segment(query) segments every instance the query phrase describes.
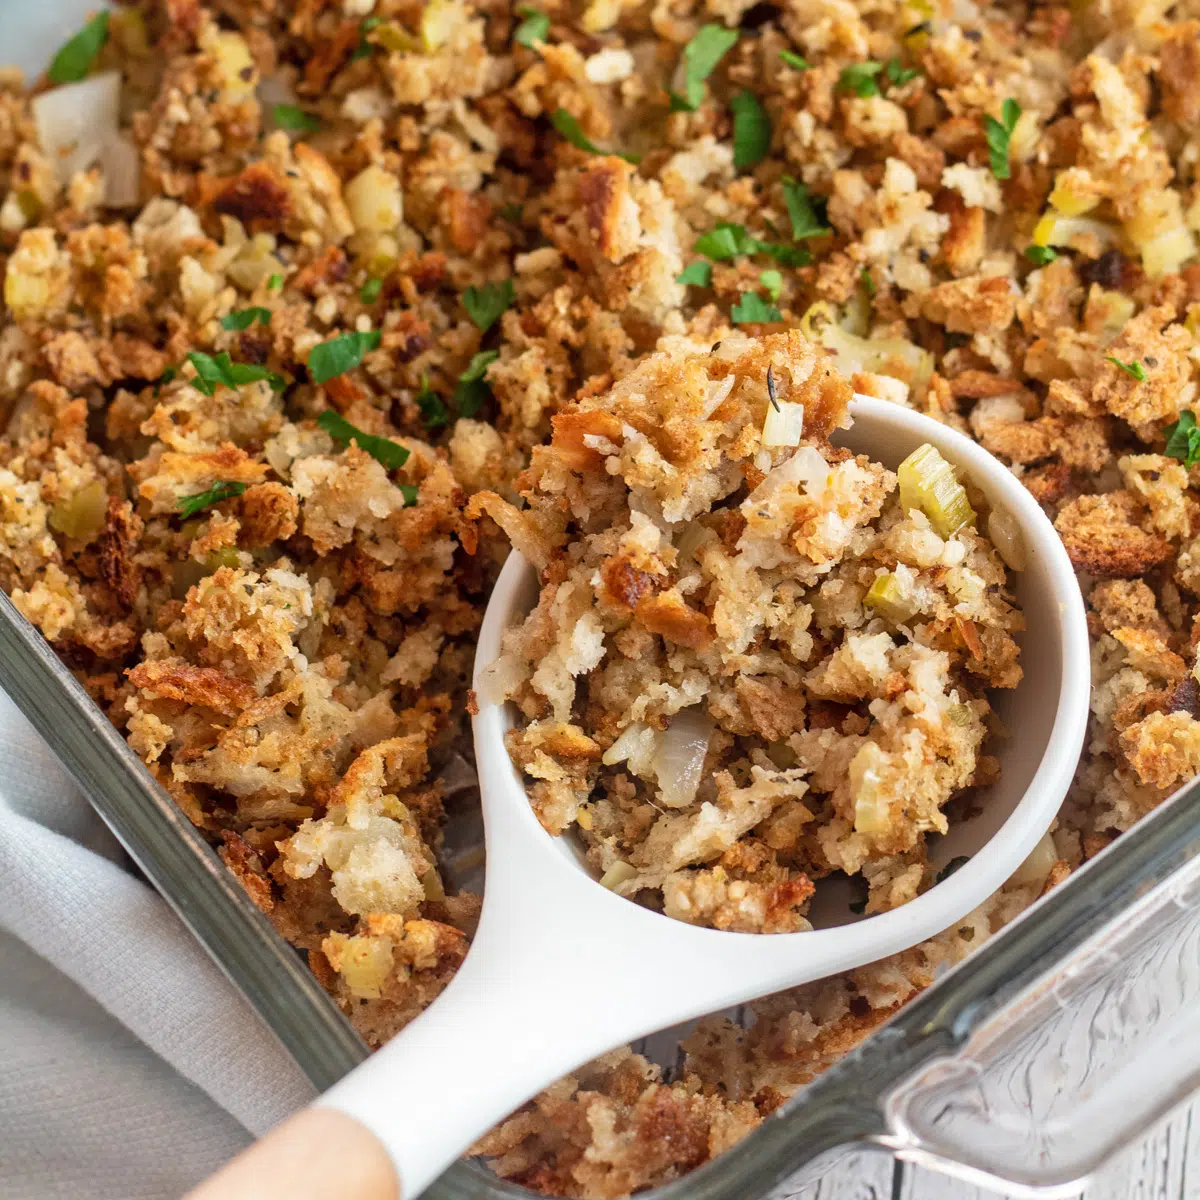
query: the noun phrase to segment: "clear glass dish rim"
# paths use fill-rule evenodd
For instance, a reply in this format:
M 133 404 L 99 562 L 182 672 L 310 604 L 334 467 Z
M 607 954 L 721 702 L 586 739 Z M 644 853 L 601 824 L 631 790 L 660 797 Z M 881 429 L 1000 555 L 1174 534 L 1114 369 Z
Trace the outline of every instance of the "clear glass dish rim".
M 888 1132 L 886 1101 L 891 1091 L 920 1068 L 961 1048 L 980 1026 L 1190 860 L 1200 849 L 1200 780 L 1183 788 L 893 1016 L 850 1054 L 798 1092 L 767 1121 L 720 1157 L 668 1185 L 640 1194 L 650 1200 L 742 1200 L 767 1191 L 835 1147 L 884 1143 Z M 319 1091 L 331 1086 L 370 1052 L 300 959 L 245 894 L 236 880 L 42 638 L 0 592 L 0 660 L 5 666 L 4 688 L 64 764 L 144 873 L 273 1031 Z M 431 1200 L 484 1200 L 531 1195 L 527 1190 L 498 1179 L 479 1164 L 460 1161 L 428 1190 Z

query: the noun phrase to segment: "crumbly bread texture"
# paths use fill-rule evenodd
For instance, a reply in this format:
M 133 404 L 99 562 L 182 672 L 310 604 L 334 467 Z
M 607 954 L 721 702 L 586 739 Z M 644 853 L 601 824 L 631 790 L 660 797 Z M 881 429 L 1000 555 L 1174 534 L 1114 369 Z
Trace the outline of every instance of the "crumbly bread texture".
M 972 435 L 1009 465 L 1055 520 L 1089 601 L 1095 678 L 1089 741 L 1052 841 L 1053 869 L 1003 892 L 945 936 L 882 963 L 762 1002 L 746 1032 L 713 1021 L 694 1036 L 678 1079 L 626 1055 L 604 1060 L 555 1085 L 481 1144 L 502 1174 L 546 1194 L 612 1198 L 678 1176 L 743 1134 L 952 962 L 1163 800 L 1200 762 L 1194 623 L 1200 607 L 1199 469 L 1166 454 L 1165 429 L 1195 403 L 1200 282 L 1200 89 L 1198 0 L 965 4 L 827 0 L 530 0 L 549 20 L 540 32 L 511 0 L 140 0 L 114 9 L 92 71 L 120 71 L 122 148 L 73 172 L 39 140 L 30 100 L 49 83 L 0 73 L 0 584 L 36 625 L 373 1045 L 436 997 L 464 955 L 479 904 L 436 868 L 445 804 L 468 805 L 455 755 L 467 755 L 468 676 L 481 607 L 511 535 L 527 554 L 561 536 L 571 505 L 510 522 L 484 491 L 513 504 L 553 456 L 603 457 L 602 402 L 653 354 L 748 333 L 805 333 L 855 389 L 919 409 Z M 316 384 L 309 359 L 318 343 L 368 329 L 381 335 L 359 364 Z M 688 89 L 683 48 L 706 23 L 741 31 L 707 79 Z M 410 451 L 398 468 L 333 439 L 316 421 L 327 410 Z M 280 378 L 197 389 L 190 351 L 264 368 Z M 654 623 L 703 638 L 696 597 L 654 593 Z M 984 128 L 1009 98 L 1022 107 L 998 178 Z M 759 100 L 758 139 L 736 133 L 729 101 L 745 90 Z M 178 502 L 218 483 L 245 487 L 185 518 Z M 726 697 L 728 719 L 763 720 L 762 692 Z M 708 879 L 690 901 L 732 912 L 728 883 Z M 551 716 L 542 715 L 546 761 L 571 761 Z M 708 258 L 696 241 L 724 224 L 743 228 L 718 234 L 731 253 Z M 681 512 L 711 499 L 681 488 L 661 495 Z M 659 488 L 648 441 L 640 486 Z
M 540 821 L 553 834 L 576 831 L 596 872 L 615 890 L 687 922 L 741 932 L 792 932 L 811 928 L 804 917 L 817 880 L 837 871 L 867 883 L 867 913 L 903 904 L 934 880 L 925 856 L 926 834 L 947 832 L 946 804 L 970 786 L 995 777 L 994 760 L 980 754 L 990 710 L 984 688 L 1016 686 L 1022 676 L 1013 634 L 1024 624 L 1006 592 L 1006 568 L 996 551 L 969 523 L 943 539 L 920 509 L 903 510 L 892 471 L 830 445 L 827 435 L 847 418 L 850 385 L 801 334 L 793 332 L 752 339 L 735 333 L 712 347 L 669 338 L 611 389 L 556 414 L 550 444 L 537 448 L 522 482 L 525 510 L 487 492 L 471 500 L 508 530 L 541 570 L 542 592 L 523 624 L 509 631 L 484 686 L 518 705 L 526 720 L 507 736 Z M 804 441 L 771 449 L 763 444 L 764 423 L 785 404 L 804 407 Z M 889 612 L 876 609 L 868 597 L 879 579 L 907 601 Z

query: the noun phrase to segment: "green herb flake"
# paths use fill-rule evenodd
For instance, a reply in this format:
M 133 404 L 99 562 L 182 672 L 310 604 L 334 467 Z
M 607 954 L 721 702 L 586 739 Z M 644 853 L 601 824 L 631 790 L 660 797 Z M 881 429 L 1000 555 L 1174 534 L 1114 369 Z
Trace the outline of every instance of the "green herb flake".
M 262 366 L 233 362 L 226 351 L 213 356 L 198 352 L 190 352 L 188 358 L 196 372 L 196 377 L 189 382 L 206 396 L 212 396 L 219 384 L 234 389 L 243 385 L 263 380 L 268 381 L 274 390 L 282 390 L 286 382 L 282 376 Z
M 454 402 L 460 417 L 473 417 L 479 412 L 490 395 L 490 390 L 485 381 L 486 372 L 489 366 L 499 358 L 499 352 L 495 350 L 479 352 L 473 356 L 464 372 L 460 376 L 454 395 Z
M 772 301 L 778 301 L 782 290 L 783 278 L 780 271 L 772 268 L 761 272 L 759 278 L 760 283 L 764 287 Z
M 427 377 L 423 376 L 420 389 L 416 395 L 415 400 L 426 428 L 430 430 L 441 428 L 449 424 L 449 412 L 443 400 L 430 386 Z
M 366 353 L 379 347 L 381 340 L 380 330 L 369 330 L 364 332 L 357 331 L 339 335 L 315 346 L 310 353 L 307 364 L 309 373 L 314 383 L 323 384 L 361 364 Z
M 221 328 L 228 331 L 244 331 L 256 322 L 269 326 L 271 318 L 271 310 L 260 306 L 255 306 L 231 312 L 220 320 Z
M 804 247 L 788 246 L 763 241 L 751 235 L 740 224 L 720 223 L 694 243 L 693 251 L 715 261 L 725 261 L 741 255 L 765 254 L 785 266 L 804 266 L 811 260 Z
M 513 36 L 515 42 L 532 50 L 536 42 L 546 43 L 550 27 L 550 17 L 535 8 L 523 6 L 517 8 L 516 12 L 523 19 L 516 29 Z
M 1021 115 L 1022 110 L 1015 100 L 1008 98 L 1003 102 L 1000 121 L 989 115 L 984 116 L 985 136 L 989 150 L 991 170 L 995 177 L 1002 180 L 1010 178 L 1009 150 L 1011 135 Z
M 281 290 L 284 282 L 282 274 L 274 273 L 268 278 L 267 285 L 268 290 Z
M 162 387 L 175 379 L 179 370 L 174 366 L 168 366 L 154 385 L 154 395 L 158 396 Z
M 523 214 L 523 205 L 515 203 L 509 203 L 502 206 L 498 211 L 500 216 L 504 219 L 514 223 L 518 223 L 522 220 Z
M 898 58 L 891 58 L 884 67 L 884 74 L 890 86 L 900 87 L 915 79 L 922 72 L 917 68 L 904 68 Z
M 551 117 L 552 123 L 557 131 L 572 145 L 588 153 L 600 155 L 616 155 L 635 165 L 640 162 L 640 157 L 623 153 L 613 150 L 605 150 L 592 143 L 583 132 L 576 118 L 560 107 Z
M 877 294 L 877 286 L 869 271 L 865 267 L 860 270 L 860 282 L 870 298 Z
M 838 90 L 854 92 L 860 99 L 879 95 L 880 91 L 876 78 L 884 69 L 884 64 L 876 61 L 866 61 L 862 63 L 852 64 L 842 69 L 837 84 Z
M 940 883 L 952 875 L 969 861 L 969 856 L 956 856 L 950 860 L 937 874 L 935 882 Z
M 684 48 L 682 55 L 684 75 L 684 90 L 682 95 L 671 92 L 671 111 L 695 111 L 703 100 L 705 91 L 704 84 L 725 54 L 735 45 L 739 38 L 739 31 L 728 29 L 718 24 L 708 24 L 701 27 Z
M 689 264 L 677 278 L 676 282 L 689 286 L 710 287 L 712 278 L 712 267 L 710 263 L 698 261 Z
M 1106 361 L 1116 366 L 1139 382 L 1146 381 L 1146 372 L 1141 362 L 1134 360 L 1125 362 L 1114 356 L 1105 356 Z
M 766 302 L 755 292 L 742 293 L 738 303 L 733 306 L 731 313 L 734 324 L 763 323 L 781 322 L 782 316 L 778 308 Z
M 376 277 L 370 277 L 364 283 L 359 293 L 359 298 L 362 303 L 367 304 L 373 304 L 379 297 L 381 293 L 383 284 L 383 279 Z
M 512 304 L 515 298 L 514 286 L 511 278 L 498 282 L 489 282 L 478 288 L 471 286 L 465 290 L 462 297 L 463 303 L 471 320 L 482 332 L 486 332 Z
M 103 11 L 94 17 L 73 37 L 58 50 L 47 72 L 50 82 L 61 84 L 81 81 L 88 75 L 107 39 L 109 19 L 109 12 Z
M 798 71 L 806 71 L 811 69 L 811 64 L 801 56 L 791 51 L 779 51 L 779 58 L 788 66 Z
M 418 489 L 415 485 L 401 484 L 399 488 L 404 500 L 404 507 L 411 507 L 416 505 L 418 501 Z
M 1194 412 L 1190 410 L 1182 410 L 1176 423 L 1165 430 L 1166 439 L 1165 454 L 1182 461 L 1186 468 L 1200 461 L 1200 432 Z
M 819 217 L 806 187 L 794 179 L 785 176 L 781 182 L 785 202 L 791 223 L 793 240 L 799 240 L 827 235 L 833 232 Z
M 1025 248 L 1024 255 L 1029 261 L 1038 266 L 1044 266 L 1054 261 L 1058 256 L 1058 252 L 1050 246 L 1031 244 Z
M 201 493 L 179 498 L 177 508 L 179 515 L 185 519 L 189 519 L 198 513 L 222 501 L 241 496 L 246 490 L 247 484 L 240 482 L 220 482 Z
M 352 62 L 369 56 L 374 52 L 375 46 L 367 40 L 367 35 L 383 21 L 381 17 L 367 17 L 360 24 L 360 41 L 350 58 Z
M 738 170 L 756 166 L 767 155 L 771 140 L 771 123 L 756 96 L 748 90 L 743 90 L 733 97 L 730 103 L 733 119 L 734 164 Z
M 742 225 L 721 223 L 708 232 L 700 236 L 696 241 L 693 248 L 695 252 L 715 261 L 722 261 L 731 259 L 740 254 L 752 254 L 757 244 L 756 240 L 748 234 Z
M 315 131 L 321 127 L 320 119 L 295 105 L 279 103 L 273 107 L 273 118 L 275 123 L 279 128 L 289 131 L 302 133 Z
M 317 417 L 317 425 L 330 435 L 334 440 L 343 445 L 355 444 L 389 470 L 402 467 L 409 457 L 410 452 L 403 446 L 385 437 L 368 434 L 354 426 L 333 409 L 327 409 Z

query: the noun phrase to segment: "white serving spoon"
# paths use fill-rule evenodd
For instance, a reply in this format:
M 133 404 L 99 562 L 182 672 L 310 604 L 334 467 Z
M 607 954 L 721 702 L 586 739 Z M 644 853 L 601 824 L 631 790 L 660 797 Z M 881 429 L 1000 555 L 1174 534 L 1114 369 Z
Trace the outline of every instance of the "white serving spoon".
M 1022 639 L 1025 678 L 1014 694 L 996 699 L 1010 736 L 998 752 L 1003 768 L 982 812 L 957 826 L 937 845 L 938 863 L 969 854 L 969 863 L 908 904 L 880 915 L 858 918 L 819 890 L 812 932 L 771 935 L 729 933 L 687 925 L 650 911 L 605 889 L 586 871 L 571 840 L 551 837 L 539 825 L 502 740 L 513 719 L 509 707 L 485 702 L 479 672 L 499 655 L 503 630 L 523 618 L 537 596 L 536 574 L 518 553 L 510 554 L 489 604 L 478 644 L 474 676 L 480 704 L 474 731 L 487 841 L 486 889 L 479 929 L 464 964 L 446 990 L 423 1015 L 306 1110 L 280 1127 L 193 1194 L 196 1200 L 286 1196 L 293 1199 L 415 1197 L 481 1134 L 555 1079 L 604 1051 L 673 1024 L 885 957 L 922 941 L 960 920 L 1001 886 L 1029 854 L 1050 824 L 1068 788 L 1082 744 L 1088 710 L 1089 660 L 1084 609 L 1071 564 L 1048 518 L 1016 478 L 996 459 L 950 428 L 889 402 L 856 396 L 853 428 L 836 440 L 893 468 L 920 443 L 930 442 L 985 494 L 993 510 L 1011 515 L 1020 531 L 1027 563 L 1014 588 L 1029 626 Z

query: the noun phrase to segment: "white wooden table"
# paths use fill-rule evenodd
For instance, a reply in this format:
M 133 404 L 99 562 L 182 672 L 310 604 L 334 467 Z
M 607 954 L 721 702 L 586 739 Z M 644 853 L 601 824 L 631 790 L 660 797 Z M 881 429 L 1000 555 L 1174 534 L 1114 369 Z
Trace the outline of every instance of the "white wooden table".
M 1080 1196 L 1081 1200 L 1198 1200 L 1200 1196 L 1200 1101 L 1165 1121 L 1150 1137 L 1115 1159 Z M 1005 1194 L 988 1191 L 915 1167 L 894 1163 L 884 1154 L 864 1153 L 848 1160 L 822 1181 L 797 1193 L 778 1192 L 773 1200 L 859 1200 L 997 1200 Z

